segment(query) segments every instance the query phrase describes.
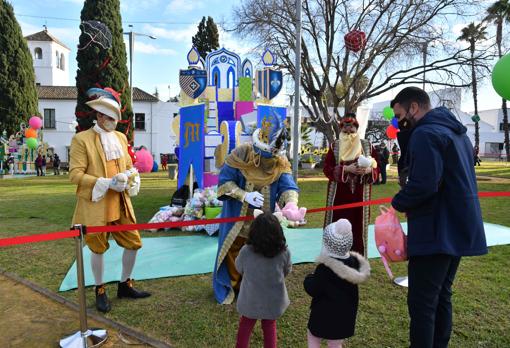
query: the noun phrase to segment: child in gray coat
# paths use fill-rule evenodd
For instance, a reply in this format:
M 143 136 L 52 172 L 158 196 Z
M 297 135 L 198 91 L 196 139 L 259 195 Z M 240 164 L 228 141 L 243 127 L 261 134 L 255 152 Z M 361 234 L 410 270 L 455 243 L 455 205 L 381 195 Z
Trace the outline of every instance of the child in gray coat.
M 238 330 L 236 348 L 249 347 L 250 337 L 257 320 L 261 319 L 265 348 L 276 347 L 277 338 L 276 331 L 276 321 L 284 312 L 290 303 L 284 279 L 289 273 L 292 265 L 282 228 L 277 218 L 269 213 L 261 213 L 251 224 L 247 243 L 241 249 L 235 263 L 237 270 L 243 276 L 237 302 L 237 309 L 241 316 Z

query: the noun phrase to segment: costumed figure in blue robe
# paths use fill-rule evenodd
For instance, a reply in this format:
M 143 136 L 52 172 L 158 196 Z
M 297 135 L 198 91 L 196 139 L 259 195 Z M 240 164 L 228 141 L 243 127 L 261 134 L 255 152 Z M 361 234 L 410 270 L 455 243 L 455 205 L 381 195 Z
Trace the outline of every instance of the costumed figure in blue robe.
M 253 134 L 253 144 L 243 144 L 235 148 L 226 158 L 219 175 L 218 192 L 218 198 L 224 202 L 221 217 L 253 216 L 253 209 L 258 208 L 268 211 L 274 212 L 276 202 L 283 208 L 288 202 L 298 203 L 298 194 L 299 190 L 291 174 L 291 166 L 285 154 L 287 135 L 283 121 L 276 117 L 262 120 L 261 128 L 256 129 Z M 241 221 L 234 223 L 224 223 L 220 225 L 217 254 L 213 272 L 213 287 L 216 300 L 221 304 L 229 304 L 233 302 L 236 292 L 240 289 L 241 276 L 235 268 L 235 260 L 241 248 L 245 243 L 248 236 L 250 221 Z

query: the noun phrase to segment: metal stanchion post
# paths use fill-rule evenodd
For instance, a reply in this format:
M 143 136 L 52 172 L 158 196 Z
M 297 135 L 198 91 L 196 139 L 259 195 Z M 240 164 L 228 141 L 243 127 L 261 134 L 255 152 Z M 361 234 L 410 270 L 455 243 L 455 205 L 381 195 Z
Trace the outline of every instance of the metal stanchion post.
M 85 291 L 84 267 L 83 260 L 83 237 L 85 233 L 85 226 L 78 224 L 72 227 L 73 230 L 79 230 L 80 232 L 79 236 L 75 237 L 76 245 L 76 253 L 77 273 L 78 289 L 79 305 L 80 331 L 77 332 L 60 340 L 60 347 L 65 348 L 87 348 L 98 347 L 105 343 L 108 337 L 107 329 L 95 328 L 88 329 L 87 322 L 86 302 Z

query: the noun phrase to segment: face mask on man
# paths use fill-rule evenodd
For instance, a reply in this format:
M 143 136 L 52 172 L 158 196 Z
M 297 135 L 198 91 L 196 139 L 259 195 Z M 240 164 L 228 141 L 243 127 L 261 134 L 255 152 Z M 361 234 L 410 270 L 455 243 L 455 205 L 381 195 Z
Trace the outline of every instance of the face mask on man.
M 117 125 L 117 121 L 115 120 L 105 119 L 107 120 L 103 120 L 103 127 L 106 131 L 110 132 L 115 130 Z

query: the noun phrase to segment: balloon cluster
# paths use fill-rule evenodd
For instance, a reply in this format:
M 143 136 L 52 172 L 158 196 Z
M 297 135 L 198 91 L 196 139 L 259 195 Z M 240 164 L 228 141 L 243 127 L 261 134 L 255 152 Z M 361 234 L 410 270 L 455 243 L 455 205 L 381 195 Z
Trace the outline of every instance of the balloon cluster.
M 386 130 L 386 134 L 389 139 L 396 139 L 397 137 L 397 133 L 399 132 L 398 125 L 398 120 L 394 113 L 393 109 L 389 106 L 388 106 L 383 109 L 383 115 L 386 120 L 391 121 L 391 123 Z
M 40 117 L 36 116 L 32 116 L 29 120 L 29 124 L 30 128 L 26 128 L 25 132 L 26 143 L 29 149 L 36 149 L 38 145 L 37 134 L 37 130 L 41 128 L 42 126 L 42 120 Z
M 494 89 L 502 98 L 506 100 L 510 100 L 510 85 L 508 82 L 510 76 L 509 71 L 510 73 L 510 54 L 508 54 L 499 59 L 499 61 L 495 65 L 492 72 L 492 84 Z

